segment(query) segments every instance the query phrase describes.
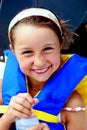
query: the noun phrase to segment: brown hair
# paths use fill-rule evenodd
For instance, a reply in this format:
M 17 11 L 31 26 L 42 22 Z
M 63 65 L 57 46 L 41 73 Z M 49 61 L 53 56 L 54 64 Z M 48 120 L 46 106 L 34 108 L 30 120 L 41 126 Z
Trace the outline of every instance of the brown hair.
M 10 40 L 13 48 L 14 48 L 15 38 L 15 30 L 16 30 L 18 26 L 25 24 L 28 25 L 32 25 L 40 27 L 41 26 L 47 26 L 51 28 L 52 30 L 53 28 L 53 32 L 54 30 L 57 35 L 59 39 L 60 43 L 62 43 L 63 39 L 64 36 L 66 41 L 65 42 L 66 45 L 67 41 L 68 41 L 73 38 L 71 36 L 71 35 L 69 31 L 66 27 L 66 25 L 64 21 L 59 19 L 58 17 L 58 21 L 59 20 L 62 31 L 62 33 L 56 24 L 54 22 L 47 18 L 40 16 L 30 16 L 32 17 L 28 17 L 23 19 L 16 24 L 15 25 L 11 30 L 10 33 Z

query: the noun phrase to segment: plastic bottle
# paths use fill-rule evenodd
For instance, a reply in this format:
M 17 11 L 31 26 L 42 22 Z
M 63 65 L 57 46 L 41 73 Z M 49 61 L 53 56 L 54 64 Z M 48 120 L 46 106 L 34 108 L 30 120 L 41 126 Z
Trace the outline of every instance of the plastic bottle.
M 36 116 L 32 118 L 25 118 L 17 119 L 16 122 L 16 130 L 28 130 L 28 128 L 29 128 L 39 123 L 39 122 Z

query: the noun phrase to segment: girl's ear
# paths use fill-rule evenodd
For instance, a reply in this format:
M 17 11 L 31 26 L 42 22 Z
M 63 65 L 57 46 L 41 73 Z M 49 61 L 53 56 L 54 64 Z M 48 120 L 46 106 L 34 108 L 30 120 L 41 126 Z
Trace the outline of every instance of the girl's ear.
M 12 49 L 12 45 L 10 43 L 9 47 L 11 51 Z
M 62 42 L 60 46 L 60 49 L 63 49 L 63 45 L 64 47 L 65 39 L 63 35 L 62 38 Z
M 14 50 L 12 44 L 9 45 L 10 50 L 14 53 Z

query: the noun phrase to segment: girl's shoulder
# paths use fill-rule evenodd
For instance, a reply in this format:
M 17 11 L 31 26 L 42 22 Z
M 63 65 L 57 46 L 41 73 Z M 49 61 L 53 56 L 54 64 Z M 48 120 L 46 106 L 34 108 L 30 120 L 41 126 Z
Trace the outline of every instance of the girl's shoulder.
M 85 106 L 84 102 L 80 94 L 76 91 L 74 91 L 67 101 L 63 109 L 62 110 L 61 115 L 62 115 L 61 119 L 62 117 L 63 122 L 66 122 L 66 120 L 70 120 L 74 115 L 76 119 L 76 115 L 78 112 L 85 111 L 87 110 L 87 106 Z
M 75 90 L 67 101 L 66 106 L 65 104 L 65 108 L 69 107 L 73 108 L 80 107 L 84 107 L 84 102 L 80 94 L 76 91 Z

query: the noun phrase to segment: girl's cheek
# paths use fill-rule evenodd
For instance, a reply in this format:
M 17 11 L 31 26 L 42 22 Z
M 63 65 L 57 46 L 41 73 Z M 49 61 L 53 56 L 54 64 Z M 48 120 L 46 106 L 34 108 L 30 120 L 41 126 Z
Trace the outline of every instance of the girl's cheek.
M 27 59 L 28 60 L 21 60 L 19 64 L 20 64 L 20 68 L 23 70 L 29 69 L 31 65 L 31 61 Z

